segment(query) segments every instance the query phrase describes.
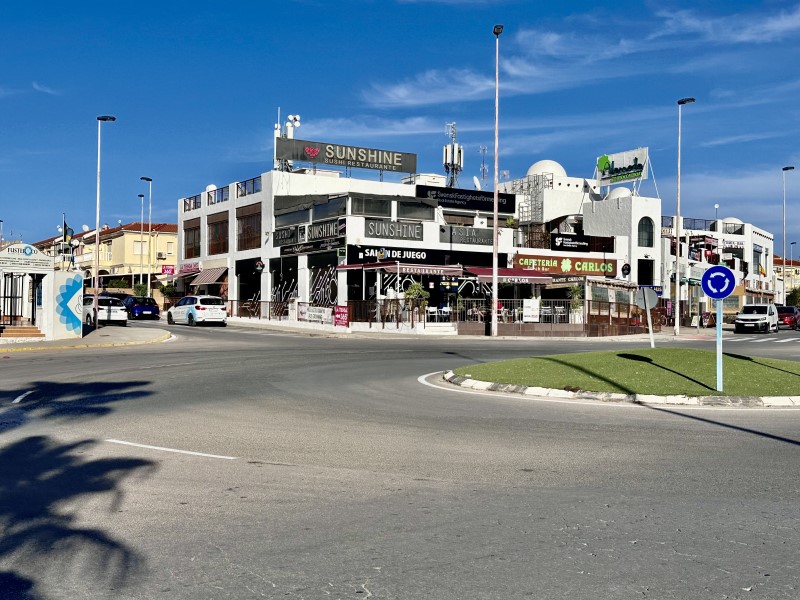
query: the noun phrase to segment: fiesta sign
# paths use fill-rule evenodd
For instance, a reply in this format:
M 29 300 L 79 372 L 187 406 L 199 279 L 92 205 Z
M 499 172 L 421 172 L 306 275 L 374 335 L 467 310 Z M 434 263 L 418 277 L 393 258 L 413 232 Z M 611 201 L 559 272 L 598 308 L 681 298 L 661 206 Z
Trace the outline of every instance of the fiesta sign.
M 525 255 L 517 254 L 514 260 L 514 268 L 525 269 L 532 269 L 550 275 L 571 275 L 616 277 L 617 272 L 617 260 L 600 260 L 592 258 L 550 256 L 538 255 Z

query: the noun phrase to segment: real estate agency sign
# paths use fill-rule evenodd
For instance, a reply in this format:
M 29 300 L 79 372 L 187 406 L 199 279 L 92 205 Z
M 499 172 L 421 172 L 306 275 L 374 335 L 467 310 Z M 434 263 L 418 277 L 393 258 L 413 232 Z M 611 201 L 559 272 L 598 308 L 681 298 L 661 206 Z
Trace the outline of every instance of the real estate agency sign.
M 599 276 L 615 277 L 617 273 L 617 260 L 613 259 L 609 260 L 587 256 L 564 256 L 517 254 L 514 258 L 514 268 L 523 269 L 533 269 L 553 276 L 564 275 Z
M 633 150 L 612 154 L 604 154 L 597 159 L 596 165 L 599 183 L 603 186 L 635 180 L 647 179 L 648 148 L 644 147 Z

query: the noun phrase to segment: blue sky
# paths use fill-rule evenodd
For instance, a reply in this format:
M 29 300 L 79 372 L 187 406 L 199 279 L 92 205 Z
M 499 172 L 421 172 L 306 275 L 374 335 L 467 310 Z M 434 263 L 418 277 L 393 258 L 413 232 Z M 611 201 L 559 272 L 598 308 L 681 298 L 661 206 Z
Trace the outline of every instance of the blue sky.
M 359 0 L 231 1 L 43 2 L 34 0 L 0 3 L 0 170 L 4 187 L 0 212 L 5 235 L 33 242 L 55 235 L 63 211 L 71 227 L 94 226 L 98 115 L 113 114 L 118 121 L 102 126 L 102 223 L 139 220 L 139 193 L 149 193 L 140 176 L 153 177 L 153 221 L 177 221 L 177 199 L 201 192 L 207 184 L 221 185 L 257 176 L 272 165 L 272 133 L 278 115 L 301 114 L 299 138 L 417 153 L 419 172 L 440 172 L 446 124 L 454 121 L 466 158 L 459 185 L 471 188 L 473 176 L 481 177 L 481 146 L 485 146 L 490 186 L 493 168 L 495 22 L 506 26 L 500 40 L 500 169 L 515 178 L 540 158 L 556 160 L 572 175 L 590 177 L 597 155 L 648 146 L 655 175 L 641 192 L 661 195 L 664 215 L 675 213 L 678 98 L 693 96 L 698 102 L 683 109 L 681 205 L 684 217 L 714 218 L 714 203 L 720 204 L 719 217 L 735 216 L 775 233 L 776 252 L 782 252 L 782 166 L 795 164 L 799 169 L 787 175 L 787 240 L 800 242 L 800 68 L 800 2 L 717 0 L 617 4 L 484 0 Z

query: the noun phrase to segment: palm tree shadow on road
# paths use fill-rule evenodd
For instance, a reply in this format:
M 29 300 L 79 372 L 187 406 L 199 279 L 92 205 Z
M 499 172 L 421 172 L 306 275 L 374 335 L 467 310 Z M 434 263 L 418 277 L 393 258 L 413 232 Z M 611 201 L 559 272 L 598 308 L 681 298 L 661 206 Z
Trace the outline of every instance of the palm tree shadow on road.
M 10 600 L 41 600 L 45 598 L 36 588 L 36 576 L 46 573 L 51 581 L 62 577 L 79 578 L 88 589 L 107 590 L 110 597 L 143 567 L 143 559 L 139 554 L 101 529 L 79 526 L 75 507 L 88 502 L 96 504 L 98 497 L 109 496 L 108 518 L 116 514 L 123 501 L 121 486 L 124 479 L 136 473 L 153 473 L 155 462 L 131 458 L 110 458 L 86 460 L 82 455 L 97 442 L 90 440 L 61 444 L 46 436 L 21 438 L 0 450 L 0 529 L 3 533 L 0 544 L 0 597 Z

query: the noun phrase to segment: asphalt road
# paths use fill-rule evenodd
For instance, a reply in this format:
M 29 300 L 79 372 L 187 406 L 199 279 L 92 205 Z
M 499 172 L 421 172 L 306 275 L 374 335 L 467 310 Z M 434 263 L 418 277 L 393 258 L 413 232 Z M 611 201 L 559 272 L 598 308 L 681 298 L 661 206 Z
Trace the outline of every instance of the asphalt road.
M 178 335 L 174 341 L 148 346 L 10 354 L 0 365 L 0 597 L 33 599 L 88 598 L 461 598 L 676 598 L 800 598 L 799 550 L 800 411 L 772 409 L 666 409 L 581 402 L 552 402 L 425 385 L 420 376 L 470 363 L 536 354 L 616 347 L 621 343 L 582 340 L 374 339 L 297 335 L 255 329 L 166 327 Z M 758 343 L 745 346 L 750 352 L 792 358 L 792 344 Z

